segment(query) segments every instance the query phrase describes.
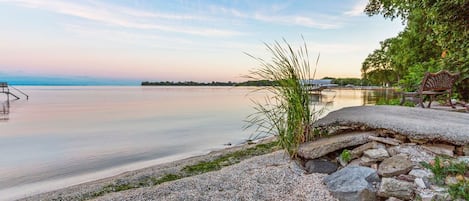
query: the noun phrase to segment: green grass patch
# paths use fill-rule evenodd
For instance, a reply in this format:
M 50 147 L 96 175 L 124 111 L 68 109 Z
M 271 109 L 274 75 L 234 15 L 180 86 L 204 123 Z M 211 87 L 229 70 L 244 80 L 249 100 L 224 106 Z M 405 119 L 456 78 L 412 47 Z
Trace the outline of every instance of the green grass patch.
M 421 162 L 421 165 L 426 168 L 432 171 L 434 175 L 433 179 L 435 183 L 441 185 L 444 183 L 444 179 L 449 175 L 458 175 L 456 174 L 464 175 L 469 169 L 468 164 L 467 164 L 463 162 L 455 162 L 449 159 L 440 157 L 435 157 L 434 163 L 430 164 L 425 162 Z
M 469 170 L 469 164 L 464 162 L 456 162 L 448 158 L 436 157 L 434 163 L 430 164 L 425 162 L 421 162 L 422 166 L 432 171 L 434 175 L 433 180 L 436 184 L 441 185 L 445 185 L 445 178 L 450 175 L 452 176 L 459 175 L 465 175 Z M 452 199 L 456 199 L 460 198 L 462 199 L 469 200 L 469 180 L 464 179 L 453 185 L 448 185 L 448 192 L 452 198 Z
M 466 180 L 453 185 L 449 185 L 448 192 L 453 199 L 458 199 L 458 198 L 466 200 L 469 200 L 469 181 Z
M 266 144 L 260 144 L 254 147 L 233 152 L 219 157 L 213 160 L 208 161 L 204 161 L 197 164 L 184 167 L 182 170 L 189 176 L 203 173 L 218 170 L 223 167 L 231 165 L 238 163 L 242 160 L 254 156 L 262 155 L 268 153 L 269 153 L 277 149 L 277 142 L 271 142 Z
M 167 182 L 177 180 L 183 177 L 180 175 L 172 174 L 168 174 L 158 179 L 154 178 L 152 178 L 152 183 L 153 185 L 157 185 Z

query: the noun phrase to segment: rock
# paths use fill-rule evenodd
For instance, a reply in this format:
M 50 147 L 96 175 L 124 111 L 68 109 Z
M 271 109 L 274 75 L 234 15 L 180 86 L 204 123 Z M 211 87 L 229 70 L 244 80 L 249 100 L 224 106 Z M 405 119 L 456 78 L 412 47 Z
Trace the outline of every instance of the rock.
M 448 156 L 453 157 L 454 155 L 455 146 L 451 145 L 443 144 L 424 144 L 426 145 L 422 145 L 422 149 L 423 148 L 438 155 L 444 155 Z
M 369 139 L 375 141 L 391 145 L 396 146 L 400 144 L 400 141 L 392 138 L 385 138 L 373 136 L 370 136 Z
M 363 153 L 365 151 L 369 149 L 384 148 L 386 147 L 384 145 L 374 141 L 371 142 L 367 143 L 355 148 L 354 149 L 350 151 L 352 158 L 359 158 Z
M 406 156 L 402 155 L 396 155 L 391 157 L 384 160 L 383 161 L 379 166 L 378 170 L 378 174 L 383 176 L 388 177 L 396 176 L 400 174 L 407 174 L 413 167 L 413 166 L 412 162 L 408 160 Z
M 455 146 L 455 151 L 454 151 L 457 156 L 464 156 L 464 152 L 463 148 L 465 147 L 462 146 L 457 146 L 456 148 Z
M 410 142 L 418 144 L 424 144 L 428 142 L 428 139 L 422 139 L 410 137 L 410 139 L 409 137 Z
M 469 143 L 467 146 L 466 144 L 463 148 L 463 152 L 465 156 L 469 156 Z M 469 107 L 468 108 L 469 110 Z
M 387 151 L 383 148 L 378 148 L 380 149 L 371 149 L 364 151 L 363 155 L 369 158 L 373 159 L 377 161 L 381 161 L 388 157 L 389 157 L 389 155 Z
M 411 200 L 414 194 L 413 189 L 414 191 L 414 184 L 409 182 L 398 180 L 391 178 L 383 178 L 380 187 L 378 191 L 378 195 L 384 197 L 394 197 L 405 200 Z
M 298 150 L 298 155 L 303 158 L 308 159 L 313 159 L 318 158 L 327 154 L 347 147 L 359 145 L 367 143 L 369 141 L 368 137 L 376 134 L 372 132 L 356 132 L 354 133 L 350 133 L 341 135 L 337 135 L 325 138 L 322 138 L 318 140 L 305 143 L 301 144 Z
M 323 182 L 324 181 L 327 187 L 331 191 L 332 195 L 342 201 L 371 201 L 376 200 L 376 194 L 377 190 L 374 185 L 380 181 L 380 179 L 375 170 L 366 167 L 356 166 L 348 166 L 324 178 Z
M 401 201 L 403 200 L 393 197 L 391 197 L 386 200 L 387 201 Z
M 428 163 L 434 159 L 435 155 L 432 153 L 423 149 L 418 146 L 401 145 L 399 146 L 394 146 L 387 149 L 388 153 L 392 156 L 399 154 L 404 154 L 408 155 L 409 159 L 416 165 L 417 165 L 421 162 L 426 162 Z
M 461 156 L 457 158 L 457 162 L 462 162 L 468 164 L 469 164 L 469 156 Z
M 343 157 L 337 157 L 337 160 L 341 166 L 345 167 L 348 163 L 347 161 L 346 163 L 346 161 L 341 158 Z
M 412 169 L 409 173 L 409 175 L 415 176 L 417 178 L 429 178 L 433 177 L 433 173 L 431 171 L 424 169 Z
M 351 161 L 350 161 L 347 166 L 359 166 L 361 162 L 361 159 L 355 159 Z
M 398 178 L 396 179 L 410 182 L 415 182 L 413 181 L 417 178 L 416 177 L 411 175 L 402 174 L 396 177 Z
M 399 134 L 394 134 L 394 136 L 393 137 L 398 140 L 402 142 L 405 142 L 407 139 L 407 137 L 403 135 Z
M 458 183 L 458 179 L 454 176 L 447 176 L 445 179 L 445 184 L 448 185 L 453 185 Z
M 378 164 L 376 163 L 372 164 L 371 163 L 370 168 L 371 168 L 375 170 L 379 169 L 378 168 Z
M 426 185 L 422 178 L 416 178 L 414 181 L 414 182 L 418 187 L 423 189 L 426 188 Z
M 364 156 L 360 158 L 360 165 L 363 166 L 368 166 L 368 167 L 377 162 L 379 161 L 375 159 L 374 159 Z
M 418 194 L 421 199 L 421 201 L 434 201 L 434 198 L 435 194 L 433 192 L 429 191 L 425 191 L 421 192 Z
M 329 174 L 335 172 L 337 169 L 337 164 L 331 162 L 326 160 L 314 159 L 306 162 L 305 167 L 305 171 L 306 169 L 307 173 L 322 173 Z

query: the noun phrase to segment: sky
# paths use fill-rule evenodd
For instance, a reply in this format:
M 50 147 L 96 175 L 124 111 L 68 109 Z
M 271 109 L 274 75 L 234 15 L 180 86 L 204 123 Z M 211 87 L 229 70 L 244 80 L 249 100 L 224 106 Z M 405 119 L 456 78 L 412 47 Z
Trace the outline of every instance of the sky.
M 285 39 L 295 47 L 300 47 L 304 36 L 313 63 L 318 54 L 320 54 L 316 77 L 360 77 L 361 64 L 368 54 L 378 47 L 380 41 L 397 35 L 404 28 L 400 22 L 387 20 L 380 16 L 368 16 L 362 12 L 368 1 L 356 0 L 254 0 L 171 0 L 118 0 L 108 1 L 86 0 L 0 0 L 0 79 L 10 77 L 26 81 L 35 77 L 59 77 L 63 79 L 82 77 L 93 79 L 155 81 L 244 81 L 248 71 L 259 67 L 258 62 L 246 55 L 247 53 L 269 60 L 270 56 L 267 51 L 264 44 Z

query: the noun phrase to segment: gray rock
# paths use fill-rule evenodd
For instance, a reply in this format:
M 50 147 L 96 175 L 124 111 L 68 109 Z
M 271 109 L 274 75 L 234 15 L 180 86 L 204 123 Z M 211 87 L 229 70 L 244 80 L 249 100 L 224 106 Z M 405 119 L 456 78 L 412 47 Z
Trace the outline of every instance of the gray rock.
M 426 188 L 426 185 L 422 178 L 416 178 L 414 181 L 414 182 L 418 187 L 423 189 Z
M 376 149 L 371 149 L 364 151 L 364 156 L 368 157 L 369 158 L 373 159 L 377 161 L 381 161 L 388 157 L 389 157 L 389 155 L 387 151 L 383 148 L 380 148 Z
M 393 156 L 399 154 L 403 154 L 408 155 L 409 159 L 416 164 L 418 164 L 423 161 L 428 163 L 432 161 L 435 157 L 436 156 L 432 153 L 423 149 L 418 146 L 406 145 L 401 145 L 399 146 L 391 147 L 387 149 L 389 153 Z
M 375 184 L 379 183 L 380 179 L 375 170 L 366 167 L 356 166 L 348 166 L 324 178 L 323 182 L 324 181 L 327 187 L 334 197 L 335 197 L 342 201 L 369 201 L 376 200 L 376 195 L 377 189 L 375 186 Z
M 382 197 L 394 197 L 405 200 L 410 200 L 413 198 L 414 194 L 414 188 L 415 188 L 414 184 L 409 182 L 398 180 L 391 178 L 383 178 L 380 187 L 378 191 L 378 195 Z
M 457 145 L 465 145 L 469 144 L 469 138 L 466 136 L 469 129 L 469 117 L 468 113 L 449 112 L 416 107 L 414 108 L 395 106 L 358 106 L 344 108 L 330 113 L 323 118 L 315 122 L 314 126 L 326 127 L 334 125 L 339 126 L 344 126 L 356 124 L 364 125 L 372 129 L 376 129 L 380 128 L 393 131 L 412 139 L 423 139 L 431 141 L 442 141 Z
M 370 136 L 369 139 L 375 141 L 395 146 L 399 145 L 401 142 L 398 140 L 391 138 L 384 138 L 380 137 Z
M 371 165 L 376 163 L 377 162 L 379 161 L 377 160 L 372 158 L 366 157 L 368 156 L 364 156 L 360 158 L 360 165 L 363 166 L 371 166 Z
M 337 164 L 330 162 L 331 161 L 316 159 L 312 159 L 314 160 L 309 160 L 305 165 L 305 169 L 307 172 L 308 173 L 322 173 L 329 174 L 334 172 L 338 169 Z
M 468 164 L 469 164 L 469 156 L 461 156 L 457 158 L 457 162 L 462 162 Z
M 365 151 L 369 149 L 384 148 L 385 146 L 377 142 L 373 141 L 368 143 L 367 143 L 355 148 L 354 149 L 350 151 L 352 158 L 359 158 L 363 153 Z
M 337 135 L 301 144 L 298 150 L 298 155 L 303 158 L 308 159 L 313 159 L 318 158 L 327 154 L 347 147 L 359 145 L 367 143 L 369 141 L 368 137 L 376 134 L 372 132 L 357 132 L 355 133 L 350 133 L 341 135 Z
M 378 170 L 378 174 L 383 176 L 388 177 L 396 176 L 402 174 L 407 174 L 413 167 L 413 166 L 412 162 L 408 160 L 406 156 L 402 155 L 396 155 L 391 157 L 384 160 L 383 161 L 379 166 Z
M 422 149 L 423 148 L 434 153 L 438 155 L 444 155 L 448 156 L 453 157 L 454 155 L 455 146 L 451 145 L 443 144 L 424 144 L 426 145 L 422 145 Z
M 433 173 L 431 171 L 424 169 L 412 169 L 409 173 L 409 175 L 416 176 L 414 177 L 421 178 L 428 178 L 433 177 Z
M 422 201 L 434 201 L 434 199 L 435 193 L 434 193 L 431 191 L 421 191 L 423 192 L 419 192 L 418 194 Z

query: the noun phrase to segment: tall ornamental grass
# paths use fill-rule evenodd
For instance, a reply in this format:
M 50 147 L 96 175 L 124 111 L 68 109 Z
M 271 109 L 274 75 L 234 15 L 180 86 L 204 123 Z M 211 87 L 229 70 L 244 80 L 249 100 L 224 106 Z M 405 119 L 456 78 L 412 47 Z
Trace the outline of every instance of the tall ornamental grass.
M 310 94 L 305 81 L 314 78 L 315 70 L 311 77 L 308 50 L 303 38 L 303 45 L 298 50 L 294 50 L 290 44 L 284 39 L 282 44 L 276 41 L 272 44 L 264 43 L 271 56 L 271 60 L 269 61 L 247 54 L 256 60 L 260 63 L 260 68 L 250 71 L 249 79 L 258 81 L 263 80 L 272 81 L 273 85 L 256 90 L 266 90 L 272 94 L 265 98 L 265 103 L 255 102 L 254 108 L 256 112 L 247 117 L 248 127 L 255 127 L 256 137 L 263 134 L 278 136 L 279 145 L 288 152 L 291 158 L 296 158 L 299 144 L 311 139 L 313 134 L 311 125 L 315 118 L 315 111 L 310 109 Z M 319 55 L 316 61 L 316 66 L 319 59 Z

